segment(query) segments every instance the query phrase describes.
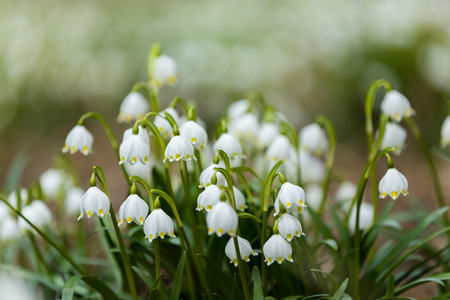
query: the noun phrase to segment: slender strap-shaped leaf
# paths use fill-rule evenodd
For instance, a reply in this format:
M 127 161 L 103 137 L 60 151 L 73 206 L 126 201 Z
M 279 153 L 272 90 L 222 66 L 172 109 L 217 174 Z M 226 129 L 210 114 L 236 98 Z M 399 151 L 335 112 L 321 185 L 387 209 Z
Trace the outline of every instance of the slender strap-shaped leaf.
M 443 281 L 435 278 L 429 277 L 425 278 L 422 278 L 404 285 L 399 288 L 395 290 L 394 295 L 395 296 L 399 295 L 405 292 L 410 289 L 425 283 L 432 282 L 434 282 L 442 286 L 444 286 L 445 285 Z
M 134 271 L 142 280 L 148 288 L 150 291 L 153 287 L 153 281 L 150 275 L 145 271 L 135 266 L 131 266 Z
M 185 263 L 186 251 L 184 251 L 181 256 L 179 261 L 174 279 L 172 290 L 170 296 L 170 300 L 175 300 L 180 299 L 180 294 L 182 285 L 184 269 L 185 267 Z
M 392 297 L 394 296 L 395 288 L 395 278 L 393 274 L 390 274 L 388 278 L 388 280 L 386 290 L 385 297 Z
M 333 296 L 333 299 L 336 300 L 340 300 L 342 297 L 347 287 L 349 279 L 347 278 L 342 284 L 339 288 L 335 293 Z
M 334 288 L 337 289 L 339 288 L 339 284 L 335 277 L 329 273 L 325 271 L 318 269 L 311 269 L 311 272 L 318 272 L 324 274 L 330 279 L 332 284 L 333 284 Z
M 252 219 L 260 223 L 262 222 L 262 220 L 255 216 L 251 214 L 244 212 L 238 212 L 237 214 L 239 219 L 248 218 L 248 219 Z
M 95 277 L 86 275 L 76 275 L 78 276 L 73 276 L 68 279 L 65 284 L 62 291 L 62 300 L 71 300 L 73 297 L 74 291 L 80 280 L 82 280 L 90 286 L 96 290 L 102 295 L 103 299 L 119 300 L 118 296 L 101 280 Z
M 161 297 L 160 293 L 158 289 L 154 288 L 151 292 L 148 298 L 150 300 L 160 300 L 161 298 Z M 159 277 L 160 279 L 160 276 Z
M 253 300 L 264 300 L 264 297 L 262 285 L 260 273 L 258 268 L 255 266 L 252 271 L 252 279 L 254 284 L 253 295 Z
M 325 245 L 329 247 L 331 249 L 335 251 L 338 251 L 339 248 L 337 242 L 333 239 L 324 239 L 326 240 L 319 241 L 312 250 L 315 252 L 321 247 L 319 246 Z

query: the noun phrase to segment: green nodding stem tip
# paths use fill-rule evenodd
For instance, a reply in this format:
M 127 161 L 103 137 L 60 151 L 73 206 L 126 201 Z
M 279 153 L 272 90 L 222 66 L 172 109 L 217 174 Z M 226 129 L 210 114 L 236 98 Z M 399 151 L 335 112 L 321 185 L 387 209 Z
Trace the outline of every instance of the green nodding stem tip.
M 392 159 L 389 154 L 386 153 L 385 155 L 387 158 L 387 164 L 389 169 L 394 168 L 394 163 Z
M 135 182 L 133 182 L 131 187 L 130 190 L 130 194 L 136 194 L 137 192 L 137 188 Z
M 217 185 L 217 174 L 216 174 L 217 172 L 215 171 L 212 176 L 211 179 L 211 184 Z
M 96 186 L 96 182 L 95 173 L 92 173 L 92 175 L 90 179 L 90 187 L 94 187 Z
M 160 196 L 157 196 L 155 200 L 154 201 L 154 209 L 159 209 L 161 205 L 160 202 Z

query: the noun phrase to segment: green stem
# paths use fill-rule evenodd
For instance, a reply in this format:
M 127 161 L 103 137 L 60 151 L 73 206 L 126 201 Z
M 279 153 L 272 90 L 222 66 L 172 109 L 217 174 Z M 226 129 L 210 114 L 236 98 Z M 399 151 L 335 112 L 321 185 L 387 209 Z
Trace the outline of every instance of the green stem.
M 233 238 L 236 254 L 236 255 L 238 262 L 238 267 L 239 273 L 241 278 L 242 286 L 246 300 L 250 300 L 251 299 L 246 276 L 243 262 L 241 256 L 238 240 L 237 236 L 234 236 Z
M 37 267 L 40 265 L 38 264 L 42 265 L 45 271 L 47 276 L 50 277 L 51 275 L 51 271 L 49 267 L 46 263 L 38 246 L 36 240 L 31 232 L 28 232 L 28 236 L 31 242 L 37 261 Z M 38 270 L 40 269 L 39 267 Z
M 120 159 L 119 146 L 109 125 L 103 117 L 99 114 L 95 112 L 89 112 L 81 116 L 78 122 L 79 125 L 83 125 L 84 121 L 89 118 L 93 118 L 97 120 L 101 123 L 104 128 L 105 132 L 110 143 L 116 154 L 118 161 L 120 161 Z M 131 186 L 131 184 L 128 178 L 129 177 L 126 170 L 124 165 L 122 163 L 121 167 L 126 181 L 129 186 Z
M 214 299 L 211 291 L 205 276 L 202 270 L 199 262 L 195 254 L 186 234 L 177 209 L 175 204 L 173 200 L 169 195 L 162 191 L 157 189 L 152 189 L 151 192 L 160 195 L 164 199 L 165 199 L 171 208 L 173 212 L 184 242 L 187 248 L 187 250 L 193 262 L 199 276 L 202 285 L 205 290 L 208 299 L 212 300 Z
M 86 275 L 86 274 L 85 270 L 78 265 L 63 248 L 56 244 L 53 240 L 49 238 L 47 234 L 46 234 L 38 228 L 25 217 L 24 217 L 22 213 L 13 207 L 4 197 L 0 195 L 0 200 L 1 200 L 14 212 L 19 216 L 23 218 L 43 239 L 60 253 L 72 266 L 76 271 L 82 275 Z
M 110 212 L 114 230 L 119 245 L 121 257 L 123 261 L 128 282 L 131 294 L 133 300 L 137 300 L 138 296 L 134 280 L 130 263 L 125 247 L 119 227 L 117 221 L 116 217 L 112 203 L 108 190 L 106 180 L 103 172 L 101 168 L 97 166 L 94 166 L 95 174 L 98 179 L 101 186 L 108 198 L 110 203 Z M 127 179 L 129 181 L 128 176 Z
M 180 162 L 180 172 L 182 180 L 182 183 L 185 195 L 185 201 L 188 213 L 191 220 L 192 233 L 194 241 L 194 247 L 196 250 L 200 249 L 201 242 L 197 233 L 197 229 L 198 227 L 196 217 L 194 211 L 195 213 L 195 204 L 194 207 L 192 205 L 191 194 L 188 174 L 187 169 L 186 161 L 182 160 Z

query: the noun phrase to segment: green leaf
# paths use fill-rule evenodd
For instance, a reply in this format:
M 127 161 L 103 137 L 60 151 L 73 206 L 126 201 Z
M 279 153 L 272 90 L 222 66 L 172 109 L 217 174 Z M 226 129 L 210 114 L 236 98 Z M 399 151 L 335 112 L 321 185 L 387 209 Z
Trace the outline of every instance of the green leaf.
M 180 294 L 182 285 L 185 263 L 186 251 L 184 251 L 181 256 L 179 261 L 174 279 L 172 290 L 170 296 L 170 300 L 175 300 L 180 299 Z
M 386 290 L 385 296 L 388 297 L 392 297 L 394 296 L 395 286 L 395 278 L 393 274 L 390 274 L 388 278 L 388 280 Z
M 349 279 L 347 278 L 342 284 L 333 296 L 333 299 L 336 300 L 340 300 L 342 297 L 347 287 Z
M 442 280 L 450 280 L 450 272 L 446 272 L 448 273 L 446 273 L 437 274 L 429 277 L 437 279 Z
M 290 296 L 282 298 L 282 300 L 296 300 L 302 298 L 300 297 L 304 297 L 300 295 L 293 295 L 291 296 Z
M 264 295 L 262 286 L 260 273 L 258 268 L 255 266 L 252 271 L 252 279 L 254 283 L 253 298 L 253 300 L 262 300 L 264 299 Z
M 132 266 L 132 268 L 134 271 L 142 280 L 148 288 L 150 291 L 153 287 L 152 281 L 153 283 L 153 281 L 150 275 L 145 271 L 135 266 Z
M 161 297 L 160 293 L 158 289 L 154 288 L 150 294 L 148 298 L 150 300 L 160 300 L 161 298 Z M 159 278 L 161 277 L 160 275 Z
M 334 288 L 338 289 L 339 287 L 339 285 L 337 281 L 334 276 L 327 272 L 319 269 L 311 269 L 311 272 L 319 272 L 325 274 L 331 281 L 334 287 Z
M 330 248 L 336 251 L 337 251 L 339 247 L 338 246 L 337 242 L 333 239 L 326 239 L 317 243 L 317 246 L 323 245 L 327 245 Z M 317 250 L 316 248 L 315 250 Z
M 308 297 L 301 298 L 301 300 L 318 299 L 328 299 L 333 300 L 333 297 L 327 294 L 315 294 L 317 295 L 306 296 Z
M 68 279 L 65 284 L 62 293 L 62 300 L 69 300 L 73 298 L 74 291 L 80 280 L 82 280 L 101 294 L 104 299 L 119 300 L 118 296 L 101 280 L 95 277 L 86 275 L 76 275 L 78 276 L 73 276 Z
M 446 285 L 444 283 L 444 282 L 438 279 L 430 277 L 426 277 L 428 278 L 422 278 L 411 282 L 404 285 L 399 288 L 396 289 L 394 295 L 395 296 L 399 295 L 405 292 L 410 289 L 425 283 L 432 282 L 434 282 L 442 286 Z
M 251 214 L 244 212 L 239 212 L 238 214 L 238 218 L 241 219 L 246 219 L 244 218 L 252 219 L 260 223 L 262 223 L 262 220 Z

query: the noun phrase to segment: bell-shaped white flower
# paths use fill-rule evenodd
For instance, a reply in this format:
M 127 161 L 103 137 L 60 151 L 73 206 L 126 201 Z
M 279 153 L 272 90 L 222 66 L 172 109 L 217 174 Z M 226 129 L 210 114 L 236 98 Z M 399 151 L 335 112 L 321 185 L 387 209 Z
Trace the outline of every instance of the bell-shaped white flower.
M 177 68 L 175 60 L 170 57 L 166 55 L 160 55 L 154 59 L 154 71 L 153 76 L 154 76 L 153 80 L 158 87 L 160 87 L 164 84 L 174 85 L 177 81 Z
M 415 111 L 412 109 L 410 104 L 406 97 L 397 91 L 391 90 L 386 93 L 382 101 L 381 105 L 381 109 L 382 113 L 387 115 L 396 122 L 400 122 L 403 117 L 409 117 L 415 114 Z
M 408 193 L 408 184 L 407 180 L 404 175 L 399 172 L 396 168 L 389 168 L 388 170 L 381 180 L 380 179 L 379 186 L 380 198 L 384 198 L 389 195 L 394 201 L 401 194 L 407 197 Z
M 221 150 L 225 152 L 231 160 L 237 160 L 243 157 L 242 148 L 238 140 L 232 135 L 228 133 L 222 133 L 219 138 L 214 144 L 213 149 L 216 154 L 217 150 Z
M 165 235 L 172 237 L 175 237 L 173 224 L 173 220 L 160 208 L 155 208 L 145 220 L 143 229 L 144 229 L 145 238 L 147 238 L 151 243 L 155 238 L 159 237 L 163 240 Z
M 380 150 L 384 150 L 386 148 L 390 147 L 394 148 L 394 152 L 397 156 L 398 155 L 400 154 L 404 147 L 407 135 L 406 130 L 402 127 L 396 123 L 388 122 L 385 129 L 384 135 L 382 141 L 380 145 Z
M 328 151 L 329 143 L 327 137 L 324 130 L 317 123 L 313 123 L 302 128 L 299 135 L 299 139 L 300 145 L 304 151 L 310 152 L 317 156 L 319 156 Z
M 216 185 L 220 187 L 227 186 L 226 184 L 226 180 L 222 173 L 218 172 L 215 171 L 214 168 L 221 167 L 219 168 L 224 168 L 225 167 L 224 163 L 220 160 L 219 164 L 212 164 L 202 171 L 199 178 L 200 185 L 199 186 L 200 188 L 207 187 L 212 184 L 211 183 L 211 179 L 215 172 L 216 172 L 216 175 L 217 181 Z
M 219 187 L 217 185 L 211 184 L 201 193 L 199 195 L 197 201 L 197 206 L 196 210 L 200 211 L 204 208 L 208 212 L 212 209 L 214 205 L 220 202 L 221 191 Z
M 128 175 L 129 176 L 137 176 L 141 178 L 146 182 L 150 184 L 151 176 L 151 163 L 145 164 L 139 161 L 137 161 L 137 162 L 133 164 L 126 162 L 123 164 Z
M 14 240 L 18 238 L 20 232 L 19 231 L 18 223 L 15 218 L 14 218 L 10 216 L 6 216 L 6 217 L 1 219 L 0 222 L 0 241 L 9 241 Z
M 81 201 L 80 210 L 81 208 L 81 213 L 77 220 L 81 220 L 86 214 L 90 218 L 95 212 L 98 216 L 102 218 L 106 218 L 106 214 L 110 214 L 109 209 L 110 211 L 110 203 L 108 198 L 106 194 L 96 187 L 95 186 L 89 188 L 83 196 Z
M 248 262 L 250 261 L 250 255 L 252 255 L 256 256 L 258 254 L 253 251 L 253 250 L 248 240 L 245 239 L 238 236 L 237 237 L 240 255 L 242 260 Z M 238 260 L 235 247 L 234 239 L 232 236 L 227 243 L 226 247 L 225 248 L 225 253 L 230 260 L 230 263 L 234 263 L 235 266 L 238 266 Z
M 450 145 L 450 116 L 447 116 L 443 123 L 443 124 L 441 128 L 441 134 L 440 145 L 443 149 L 444 148 Z
M 117 118 L 117 122 L 121 123 L 125 122 L 128 123 L 134 120 L 142 119 L 149 110 L 149 104 L 147 100 L 141 93 L 132 91 L 125 97 L 120 106 L 119 113 Z
M 238 224 L 238 217 L 236 211 L 226 202 L 220 201 L 219 203 L 215 204 L 211 210 L 207 215 L 206 219 L 208 231 L 209 236 L 215 232 L 219 238 L 224 234 L 228 233 L 231 236 L 235 236 Z
M 258 132 L 257 139 L 257 147 L 261 149 L 265 148 L 266 147 L 271 144 L 280 133 L 279 132 L 278 125 L 275 123 L 263 123 L 260 128 Z
M 293 149 L 289 140 L 286 136 L 282 135 L 278 135 L 271 143 L 267 150 L 265 155 L 265 159 L 269 161 L 271 165 L 273 165 L 278 162 L 278 161 L 283 160 L 283 162 L 287 162 L 290 158 L 291 156 L 291 152 Z
M 138 127 L 138 131 L 137 135 L 142 138 L 143 141 L 148 145 L 150 145 L 149 131 L 145 128 L 140 125 Z M 123 142 L 128 139 L 128 138 L 133 136 L 133 128 L 128 128 L 130 129 L 125 130 L 123 135 L 122 142 Z
M 9 194 L 7 199 L 10 204 L 15 208 L 17 209 L 18 208 L 17 203 L 18 205 L 18 197 L 19 195 L 20 199 L 21 207 L 23 207 L 26 201 L 28 196 L 28 192 L 26 189 L 22 188 L 21 188 L 18 195 L 17 190 L 14 190 Z
M 119 209 L 119 220 L 118 225 L 121 225 L 124 221 L 128 223 L 134 222 L 139 225 L 144 225 L 144 219 L 147 217 L 149 209 L 147 203 L 136 194 L 131 194 L 122 204 Z
M 287 261 L 293 262 L 292 255 L 292 248 L 289 242 L 279 234 L 273 234 L 266 242 L 263 247 L 263 252 L 265 259 L 265 261 L 269 267 L 275 261 L 281 264 L 284 259 L 289 260 Z
M 159 131 L 162 137 L 166 140 L 173 136 L 173 128 L 169 121 L 167 120 L 166 120 L 164 112 L 167 112 L 174 120 L 177 125 L 181 124 L 180 123 L 180 118 L 178 112 L 172 107 L 168 107 L 158 114 L 155 118 L 153 123 Z
M 305 235 L 303 231 L 302 232 L 302 227 L 300 221 L 296 218 L 288 213 L 282 213 L 277 221 L 279 234 L 289 241 L 290 242 L 293 238 L 295 236 L 300 237 L 301 235 Z
M 347 181 L 341 183 L 338 187 L 336 191 L 335 197 L 335 201 L 340 204 L 342 204 L 353 200 L 356 195 L 357 190 L 357 186 L 354 183 Z
M 71 180 L 63 170 L 59 169 L 53 169 L 49 169 L 41 174 L 39 181 L 42 190 L 45 196 L 55 199 L 67 188 L 72 184 Z
M 241 99 L 241 100 L 233 102 L 234 103 L 230 104 L 227 110 L 227 117 L 231 120 L 238 118 L 244 114 L 249 110 L 250 106 L 251 105 L 249 100 L 245 99 Z
M 322 203 L 323 193 L 323 187 L 318 184 L 314 183 L 306 186 L 305 191 L 305 196 L 308 200 L 308 207 L 315 211 L 318 211 Z
M 79 151 L 85 155 L 87 155 L 92 152 L 93 136 L 86 128 L 85 126 L 81 125 L 76 125 L 69 133 L 66 138 L 64 148 L 63 146 L 62 152 L 65 153 L 69 152 L 72 154 Z
M 299 154 L 301 178 L 303 182 L 308 183 L 314 182 L 318 183 L 322 182 L 325 176 L 326 172 L 325 164 L 322 160 L 303 150 L 301 150 Z
M 187 122 L 183 124 L 180 128 L 180 135 L 186 139 L 187 140 L 191 142 L 194 148 L 202 150 L 205 150 L 206 144 L 208 139 L 207 134 L 205 129 L 197 123 L 193 121 L 187 121 Z
M 374 215 L 374 209 L 372 204 L 364 202 L 361 203 L 360 212 L 359 225 L 359 229 L 367 230 L 373 225 Z M 354 206 L 351 212 L 349 219 L 348 228 L 351 233 L 355 233 L 356 223 L 356 206 Z
M 21 212 L 23 216 L 38 228 L 42 228 L 44 225 L 49 224 L 52 220 L 52 216 L 49 208 L 43 201 L 39 200 L 33 200 L 29 205 L 24 207 Z M 20 232 L 25 232 L 32 229 L 31 227 L 23 218 L 19 217 L 18 222 L 18 227 Z
M 194 149 L 191 143 L 187 140 L 181 136 L 174 136 L 170 141 L 166 147 L 164 157 L 164 163 L 168 158 L 169 162 L 184 160 L 190 160 L 192 159 L 197 160 L 194 153 Z
M 275 212 L 274 216 L 278 215 L 280 211 L 280 205 L 281 203 L 288 212 L 292 210 L 300 212 L 303 212 L 303 209 L 307 207 L 305 203 L 305 193 L 303 189 L 299 186 L 292 184 L 286 181 L 281 187 L 274 204 Z
M 68 189 L 66 194 L 65 196 L 64 205 L 65 209 L 69 214 L 74 215 L 78 214 L 80 210 L 80 206 L 82 201 L 82 198 L 85 192 L 82 188 L 74 186 Z
M 233 189 L 235 198 L 235 206 L 236 210 L 243 211 L 247 208 L 245 198 L 242 192 L 234 186 L 233 185 Z
M 245 113 L 237 118 L 233 119 L 229 126 L 229 133 L 233 135 L 240 140 L 247 141 L 254 141 L 257 136 L 259 128 L 259 123 L 258 119 L 256 115 L 252 113 Z
M 138 134 L 133 134 L 124 140 L 120 146 L 119 150 L 120 160 L 119 164 L 122 164 L 126 162 L 133 164 L 139 161 L 144 164 L 148 164 L 149 160 L 150 150 L 149 144 L 144 141 Z

